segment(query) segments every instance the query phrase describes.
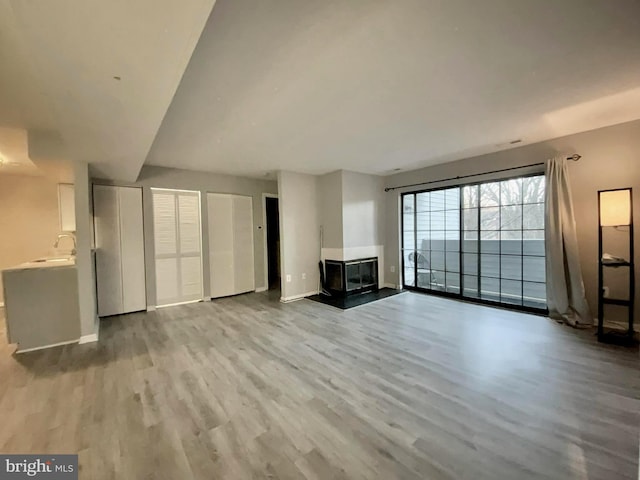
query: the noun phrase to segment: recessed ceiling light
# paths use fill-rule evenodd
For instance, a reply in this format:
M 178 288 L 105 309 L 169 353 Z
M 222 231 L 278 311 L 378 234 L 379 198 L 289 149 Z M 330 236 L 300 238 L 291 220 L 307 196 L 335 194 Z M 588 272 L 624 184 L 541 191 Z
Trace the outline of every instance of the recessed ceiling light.
M 391 171 L 400 171 L 403 169 L 399 168 L 395 168 Z
M 513 144 L 517 144 L 522 142 L 522 139 L 515 139 L 517 140 L 513 140 L 509 142 L 509 143 L 513 145 Z
M 121 77 L 119 76 L 113 76 L 113 79 L 119 81 L 121 80 Z

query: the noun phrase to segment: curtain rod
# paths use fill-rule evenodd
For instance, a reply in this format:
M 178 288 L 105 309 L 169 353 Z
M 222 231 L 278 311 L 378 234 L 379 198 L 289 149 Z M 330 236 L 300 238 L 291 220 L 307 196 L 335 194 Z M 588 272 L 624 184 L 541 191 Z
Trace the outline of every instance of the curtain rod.
M 386 192 L 393 191 L 399 189 L 426 185 L 454 180 L 456 180 L 504 172 L 537 166 L 542 166 L 546 164 L 543 162 L 520 166 L 501 169 L 481 173 L 465 175 L 430 181 L 391 187 L 387 187 L 383 190 Z M 566 160 L 573 161 L 578 161 L 582 156 L 578 154 L 574 154 L 565 158 Z

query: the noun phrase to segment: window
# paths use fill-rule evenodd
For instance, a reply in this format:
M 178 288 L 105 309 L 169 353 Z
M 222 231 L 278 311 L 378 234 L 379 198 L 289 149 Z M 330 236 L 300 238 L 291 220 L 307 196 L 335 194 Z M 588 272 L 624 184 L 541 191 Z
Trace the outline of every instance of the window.
M 403 283 L 405 287 L 514 306 L 539 310 L 546 309 L 544 226 L 544 203 L 545 181 L 543 174 L 499 181 L 405 194 L 402 197 L 402 231 Z

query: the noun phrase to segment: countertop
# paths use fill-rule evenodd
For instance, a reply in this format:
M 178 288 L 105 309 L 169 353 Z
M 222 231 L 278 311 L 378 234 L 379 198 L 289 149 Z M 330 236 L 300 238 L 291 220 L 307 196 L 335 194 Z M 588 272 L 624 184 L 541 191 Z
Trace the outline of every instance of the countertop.
M 35 269 L 47 269 L 63 267 L 75 266 L 75 257 L 42 257 L 44 258 L 28 262 L 12 267 L 4 269 L 3 271 L 13 271 Z

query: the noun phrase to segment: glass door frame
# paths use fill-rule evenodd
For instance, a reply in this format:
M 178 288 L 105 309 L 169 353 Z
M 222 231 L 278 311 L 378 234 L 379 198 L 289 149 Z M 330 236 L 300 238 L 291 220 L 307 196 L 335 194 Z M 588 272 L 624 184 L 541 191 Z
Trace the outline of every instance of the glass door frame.
M 480 298 L 480 274 L 477 275 L 478 289 L 478 298 L 464 295 L 463 249 L 464 237 L 464 200 L 462 192 L 463 187 L 478 186 L 484 184 L 540 176 L 544 176 L 546 172 L 534 172 L 530 173 L 485 180 L 404 192 L 400 193 L 400 240 L 399 244 L 401 257 L 401 264 L 400 271 L 402 288 L 406 290 L 435 295 L 478 304 L 543 315 L 548 315 L 548 309 L 500 302 Z M 417 245 L 417 202 L 416 198 L 418 194 L 451 189 L 458 188 L 460 192 L 459 197 L 459 259 L 459 293 L 446 292 L 446 281 L 444 291 L 426 288 L 418 286 L 418 261 L 413 262 L 414 280 L 415 286 L 407 285 L 405 281 L 404 228 L 404 197 L 410 195 L 414 195 L 413 212 L 414 253 L 418 252 Z M 478 249 L 477 253 L 478 259 L 478 272 L 480 272 L 481 255 L 480 250 L 481 235 L 480 230 L 480 200 L 478 197 Z M 544 228 L 546 232 L 546 223 Z

